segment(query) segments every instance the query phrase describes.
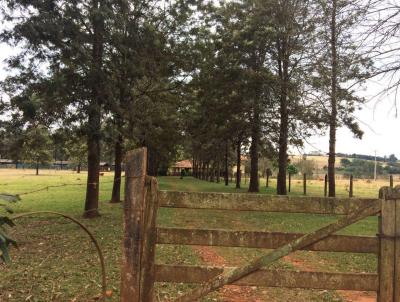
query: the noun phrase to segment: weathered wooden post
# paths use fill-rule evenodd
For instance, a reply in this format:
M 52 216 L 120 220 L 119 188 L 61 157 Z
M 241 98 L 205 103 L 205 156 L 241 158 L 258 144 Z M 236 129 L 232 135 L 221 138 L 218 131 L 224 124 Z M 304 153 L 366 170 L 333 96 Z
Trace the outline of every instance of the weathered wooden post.
M 289 171 L 288 178 L 288 183 L 289 181 L 288 186 L 288 192 L 291 192 L 291 174 Z
M 328 180 L 328 176 L 329 175 L 325 174 L 324 183 L 324 196 L 327 197 L 327 190 Z
M 126 157 L 126 181 L 124 207 L 123 234 L 122 258 L 121 283 L 121 302 L 142 302 L 153 301 L 154 290 L 155 270 L 154 262 L 156 239 L 156 220 L 158 205 L 158 190 L 156 178 L 146 176 L 147 166 L 147 148 L 141 148 L 128 153 Z
M 395 272 L 395 246 L 396 224 L 396 201 L 392 199 L 392 190 L 388 187 L 384 187 L 380 189 L 379 196 L 381 199 L 381 213 L 379 221 L 379 235 L 380 239 L 379 262 L 379 282 L 378 301 L 382 302 L 386 301 L 390 302 L 394 301 L 395 286 L 394 282 Z
M 307 195 L 307 176 L 305 172 L 303 175 L 303 194 L 306 195 Z
M 394 184 L 393 183 L 393 175 L 390 175 L 390 180 L 389 178 L 390 182 L 390 188 L 393 188 Z
M 350 175 L 349 190 L 349 197 L 352 198 L 353 196 L 353 175 Z
M 395 200 L 396 205 L 395 206 L 396 211 L 395 230 L 395 255 L 394 259 L 395 263 L 395 274 L 394 281 L 395 287 L 394 302 L 400 302 L 400 186 L 396 186 L 394 189 L 393 197 Z

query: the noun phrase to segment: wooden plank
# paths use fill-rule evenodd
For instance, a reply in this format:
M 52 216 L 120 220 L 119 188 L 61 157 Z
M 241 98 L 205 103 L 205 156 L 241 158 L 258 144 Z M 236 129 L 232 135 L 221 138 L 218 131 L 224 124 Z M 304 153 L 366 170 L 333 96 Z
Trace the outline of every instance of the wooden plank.
M 147 164 L 147 149 L 143 148 L 128 152 L 126 159 L 126 178 L 124 207 L 123 230 L 122 262 L 121 281 L 121 302 L 140 302 L 140 276 L 141 254 L 143 242 L 142 232 L 144 204 L 146 191 L 145 188 L 145 183 Z
M 339 214 L 347 214 L 367 204 L 371 205 L 372 203 L 379 204 L 380 199 L 360 199 L 338 198 L 311 197 L 303 196 L 281 196 L 257 194 L 231 193 L 215 193 L 193 192 L 159 191 L 160 206 L 165 207 L 180 208 L 225 210 L 248 211 L 282 212 L 295 213 Z
M 237 281 L 256 271 L 297 250 L 313 244 L 346 227 L 364 218 L 378 213 L 381 209 L 380 204 L 372 201 L 370 204 L 366 204 L 363 208 L 357 210 L 343 217 L 337 221 L 324 227 L 299 238 L 250 262 L 248 264 L 225 273 L 214 278 L 196 288 L 187 294 L 177 298 L 175 301 L 186 302 L 195 301 L 211 292 L 216 290 L 226 285 Z
M 168 228 L 157 228 L 157 243 L 162 244 L 172 244 L 214 246 L 237 247 L 260 248 L 273 249 L 277 248 L 303 236 L 305 234 L 293 233 L 268 232 L 233 231 L 223 230 L 208 230 L 190 229 Z M 350 236 L 332 235 L 324 239 L 303 249 L 303 250 L 320 251 L 344 252 L 355 253 L 373 253 L 377 254 L 379 250 L 378 239 L 374 237 Z
M 380 243 L 379 266 L 379 279 L 380 277 L 379 285 L 378 302 L 392 302 L 394 297 L 394 279 L 395 263 L 394 259 L 395 255 L 395 241 L 393 240 L 395 235 L 395 214 L 396 212 L 394 200 L 389 198 L 391 191 L 390 187 L 385 187 L 380 190 L 380 197 L 382 198 L 381 207 L 380 232 Z
M 317 289 L 336 290 L 373 291 L 377 291 L 378 287 L 378 274 L 335 273 L 317 272 L 305 272 L 282 270 L 271 270 L 263 269 L 249 275 L 233 284 L 243 286 L 279 287 L 288 288 Z M 185 283 L 202 283 L 223 273 L 224 268 L 216 267 L 188 266 L 160 265 L 156 265 L 156 282 L 162 282 Z M 233 270 L 236 268 L 225 268 L 225 271 Z
M 155 254 L 157 237 L 156 234 L 156 222 L 158 206 L 158 184 L 156 178 L 147 176 L 146 179 L 146 191 L 147 189 L 144 216 L 144 225 L 142 235 L 144 240 L 141 261 L 140 299 L 142 301 L 154 301 L 155 266 Z

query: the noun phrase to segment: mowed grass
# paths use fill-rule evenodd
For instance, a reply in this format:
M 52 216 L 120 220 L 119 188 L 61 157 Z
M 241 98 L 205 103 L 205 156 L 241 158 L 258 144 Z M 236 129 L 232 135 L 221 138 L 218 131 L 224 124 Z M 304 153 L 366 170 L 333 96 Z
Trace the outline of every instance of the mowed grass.
M 13 262 L 11 266 L 0 266 L 0 301 L 91 301 L 100 294 L 100 271 L 96 252 L 84 233 L 75 225 L 60 218 L 46 215 L 40 216 L 36 215 L 31 218 L 24 218 L 17 221 L 17 227 L 11 231 L 20 244 L 20 250 L 12 250 Z M 0 170 L 0 192 L 19 194 L 34 191 L 43 187 L 66 184 L 70 185 L 24 195 L 21 202 L 14 206 L 17 213 L 36 211 L 53 211 L 65 213 L 79 219 L 83 210 L 86 173 L 77 174 L 69 171 L 42 171 L 38 177 L 30 170 Z M 162 226 L 173 227 L 254 230 L 295 232 L 309 232 L 335 220 L 336 217 L 321 215 L 270 213 L 213 211 L 204 210 L 160 209 L 157 223 Z M 101 177 L 100 196 L 100 205 L 101 217 L 93 220 L 83 220 L 99 241 L 105 256 L 108 281 L 108 289 L 114 291 L 110 301 L 119 301 L 120 263 L 120 252 L 122 228 L 122 209 L 120 204 L 109 204 L 113 176 L 111 172 Z M 299 252 L 294 255 L 299 259 L 312 264 L 316 269 L 332 271 L 376 271 L 376 258 L 372 255 L 360 255 L 352 254 Z M 160 189 L 185 191 L 246 192 L 246 186 L 237 191 L 232 183 L 227 187 L 222 183 L 216 184 L 187 177 L 181 180 L 177 177 L 159 177 Z M 157 247 L 157 262 L 172 264 L 200 264 L 204 262 L 191 247 L 185 246 L 162 245 Z M 237 265 L 249 260 L 265 251 L 257 249 L 215 248 L 216 252 L 224 257 L 228 264 Z M 341 233 L 363 235 L 375 235 L 377 231 L 377 218 L 371 217 L 346 229 Z M 361 180 L 355 182 L 355 195 L 359 197 L 377 197 L 378 188 L 388 183 L 384 181 L 372 182 Z M 325 292 L 295 291 L 297 301 L 340 301 L 337 295 Z M 159 299 L 171 298 L 187 290 L 191 286 L 159 284 L 157 288 L 157 295 Z M 308 189 L 309 195 L 323 196 L 323 181 L 314 180 L 309 182 Z M 291 194 L 298 195 L 302 194 L 302 181 L 293 179 Z M 293 291 L 275 289 L 273 292 L 283 297 L 281 301 L 292 298 Z M 346 182 L 338 182 L 338 196 L 347 196 Z M 270 188 L 262 187 L 262 194 L 274 194 L 275 183 L 272 179 Z M 278 266 L 293 268 L 290 263 L 278 262 Z M 210 295 L 210 300 L 218 299 L 216 295 Z M 265 179 L 260 182 L 265 185 Z

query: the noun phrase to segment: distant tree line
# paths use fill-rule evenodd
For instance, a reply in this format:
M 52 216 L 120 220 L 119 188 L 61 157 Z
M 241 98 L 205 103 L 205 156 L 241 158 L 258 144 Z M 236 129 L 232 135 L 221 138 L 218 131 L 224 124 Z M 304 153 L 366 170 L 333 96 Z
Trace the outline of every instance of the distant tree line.
M 337 153 L 336 156 L 338 157 L 342 157 L 356 159 L 370 160 L 373 161 L 375 160 L 375 156 L 374 155 L 354 154 Z M 392 154 L 388 156 L 377 156 L 376 159 L 378 161 L 391 163 L 395 163 L 398 161 L 397 157 L 393 154 Z
M 356 177 L 363 178 L 361 177 L 368 178 L 373 178 L 375 171 L 375 162 L 368 159 L 363 159 L 355 158 L 351 160 L 347 158 L 343 158 L 341 161 L 341 167 L 336 169 L 345 175 L 349 176 L 352 175 Z M 400 174 L 400 163 L 394 162 L 390 162 L 384 166 L 381 162 L 377 162 L 376 167 L 376 171 L 377 175 L 390 174 Z

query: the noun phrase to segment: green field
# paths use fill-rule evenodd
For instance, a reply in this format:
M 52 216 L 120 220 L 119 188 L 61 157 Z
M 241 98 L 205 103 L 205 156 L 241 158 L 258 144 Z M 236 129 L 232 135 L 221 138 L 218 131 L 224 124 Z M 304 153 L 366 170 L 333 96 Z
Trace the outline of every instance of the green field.
M 76 226 L 60 218 L 45 216 L 39 217 L 19 219 L 16 227 L 12 232 L 20 245 L 19 250 L 11 250 L 13 261 L 11 266 L 0 265 L 0 301 L 93 301 L 100 292 L 100 279 L 97 255 L 84 233 Z M 157 225 L 172 227 L 254 230 L 298 232 L 308 232 L 335 220 L 335 217 L 319 215 L 217 211 L 202 210 L 160 209 Z M 80 218 L 83 209 L 85 174 L 74 174 L 70 172 L 43 171 L 42 175 L 34 176 L 32 171 L 0 170 L 0 192 L 15 193 L 29 192 L 47 186 L 64 184 L 76 184 L 70 186 L 60 187 L 21 196 L 22 200 L 15 208 L 16 212 L 24 212 L 45 210 L 62 212 Z M 108 200 L 111 194 L 112 174 L 106 173 L 101 179 L 101 218 L 84 221 L 99 241 L 106 257 L 108 288 L 113 294 L 109 301 L 119 301 L 119 282 L 120 252 L 122 224 L 122 212 L 120 204 L 110 204 Z M 332 253 L 297 252 L 289 259 L 284 259 L 275 265 L 280 268 L 295 269 L 302 266 L 316 270 L 331 271 L 376 272 L 376 258 L 372 255 Z M 338 292 L 251 288 L 252 294 L 262 298 L 258 301 L 346 301 L 346 295 Z M 158 263 L 183 264 L 211 264 L 197 247 L 164 245 L 157 248 L 157 259 Z M 161 189 L 170 190 L 193 191 L 237 192 L 232 183 L 230 186 L 202 181 L 188 177 L 182 180 L 177 177 L 160 177 L 159 182 Z M 265 251 L 257 249 L 229 248 L 212 248 L 212 253 L 224 260 L 224 264 L 234 266 L 245 262 Z M 342 233 L 362 235 L 375 235 L 377 231 L 377 220 L 373 217 L 349 227 Z M 376 197 L 379 186 L 388 185 L 384 182 L 373 183 L 359 180 L 354 183 L 356 197 Z M 173 297 L 189 288 L 191 286 L 158 284 L 157 289 L 157 296 L 160 300 Z M 309 195 L 323 195 L 323 181 L 309 181 Z M 210 295 L 205 301 L 241 301 L 226 299 L 223 292 Z M 294 180 L 292 194 L 302 194 L 302 184 L 300 180 Z M 339 195 L 347 196 L 346 183 L 339 183 Z M 273 194 L 274 190 L 274 182 L 270 189 L 262 188 L 263 193 Z

